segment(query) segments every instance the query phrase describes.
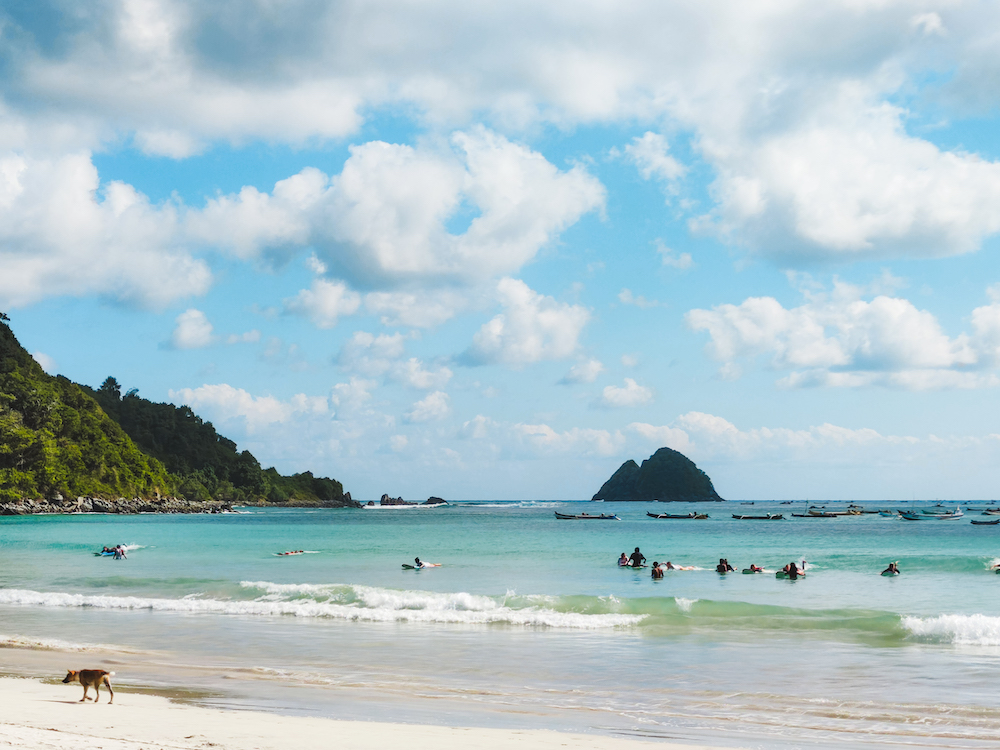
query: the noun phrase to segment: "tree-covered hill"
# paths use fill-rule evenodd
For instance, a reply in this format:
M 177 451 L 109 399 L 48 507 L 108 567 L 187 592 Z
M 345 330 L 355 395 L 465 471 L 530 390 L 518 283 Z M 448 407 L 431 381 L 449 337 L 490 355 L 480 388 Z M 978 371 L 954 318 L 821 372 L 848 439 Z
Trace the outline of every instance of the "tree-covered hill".
M 143 453 L 116 422 L 108 417 L 95 400 L 66 378 L 49 376 L 20 345 L 7 324 L 7 316 L 0 313 L 0 502 L 11 502 L 26 498 L 47 500 L 57 496 L 142 497 L 148 498 L 174 494 L 178 488 L 177 478 L 170 476 L 161 462 Z
M 97 391 L 88 390 L 102 407 L 146 453 L 162 462 L 180 481 L 180 494 L 189 499 L 213 499 L 236 503 L 264 501 L 296 505 L 351 506 L 355 504 L 337 480 L 312 476 L 311 472 L 282 477 L 274 468 L 262 470 L 258 461 L 249 451 L 238 452 L 236 443 L 217 433 L 211 422 L 204 421 L 187 406 L 152 402 L 138 396 L 134 388 L 122 396 L 120 385 L 114 377 L 108 377 Z
M 47 501 L 57 497 L 131 498 L 156 499 L 175 496 L 191 502 L 252 503 L 260 502 L 335 507 L 356 505 L 337 480 L 313 476 L 311 472 L 282 477 L 274 468 L 264 470 L 250 451 L 239 452 L 234 442 L 218 434 L 212 424 L 201 419 L 189 407 L 148 401 L 132 390 L 123 395 L 115 378 L 108 378 L 97 391 L 59 376 L 49 376 L 20 344 L 7 324 L 10 318 L 0 312 L 0 503 L 17 503 L 24 499 Z

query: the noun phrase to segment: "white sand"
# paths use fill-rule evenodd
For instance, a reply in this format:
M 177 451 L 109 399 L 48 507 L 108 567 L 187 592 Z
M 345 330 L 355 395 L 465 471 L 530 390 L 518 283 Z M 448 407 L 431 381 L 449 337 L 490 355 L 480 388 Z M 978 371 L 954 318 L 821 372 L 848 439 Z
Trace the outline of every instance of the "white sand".
M 466 750 L 472 749 L 559 750 L 569 748 L 584 750 L 693 750 L 693 746 L 659 742 L 534 730 L 522 731 L 343 721 L 305 717 L 289 717 L 259 712 L 218 710 L 173 703 L 162 697 L 116 691 L 114 704 L 107 705 L 108 694 L 102 689 L 100 704 L 78 702 L 83 692 L 79 684 L 45 684 L 32 679 L 0 678 L 0 748 L 28 748 L 44 750 L 173 750 L 177 749 L 258 750 L 381 750 Z

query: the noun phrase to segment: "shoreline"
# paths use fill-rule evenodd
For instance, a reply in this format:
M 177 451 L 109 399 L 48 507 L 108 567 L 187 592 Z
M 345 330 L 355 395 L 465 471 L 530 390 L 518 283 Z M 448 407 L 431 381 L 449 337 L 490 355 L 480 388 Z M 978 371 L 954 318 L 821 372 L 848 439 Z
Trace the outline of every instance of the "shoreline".
M 168 698 L 118 687 L 111 705 L 105 688 L 98 705 L 78 702 L 83 691 L 79 684 L 62 685 L 24 677 L 0 677 L 0 702 L 4 707 L 4 718 L 0 719 L 0 746 L 26 749 L 71 750 L 98 745 L 106 750 L 158 750 L 214 747 L 223 750 L 282 750 L 292 745 L 298 750 L 327 749 L 333 743 L 342 748 L 358 748 L 404 746 L 411 750 L 464 750 L 469 747 L 496 750 L 513 747 L 528 750 L 558 750 L 565 747 L 586 750 L 717 750 L 716 746 L 681 744 L 657 740 L 556 732 L 547 730 L 514 730 L 342 720 L 285 715 L 253 710 L 226 710 L 173 702 Z

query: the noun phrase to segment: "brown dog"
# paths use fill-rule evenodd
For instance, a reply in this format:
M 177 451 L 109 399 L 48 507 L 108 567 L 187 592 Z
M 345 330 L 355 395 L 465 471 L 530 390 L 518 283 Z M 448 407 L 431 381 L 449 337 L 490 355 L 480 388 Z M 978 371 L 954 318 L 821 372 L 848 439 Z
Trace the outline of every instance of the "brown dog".
M 104 684 L 110 693 L 109 704 L 113 702 L 114 693 L 110 682 L 109 677 L 114 676 L 115 672 L 109 672 L 102 670 L 83 670 L 79 671 L 69 670 L 66 676 L 62 682 L 65 684 L 75 682 L 79 682 L 83 687 L 84 692 L 80 702 L 87 701 L 88 687 L 93 687 L 95 691 L 94 703 L 98 703 L 100 685 Z

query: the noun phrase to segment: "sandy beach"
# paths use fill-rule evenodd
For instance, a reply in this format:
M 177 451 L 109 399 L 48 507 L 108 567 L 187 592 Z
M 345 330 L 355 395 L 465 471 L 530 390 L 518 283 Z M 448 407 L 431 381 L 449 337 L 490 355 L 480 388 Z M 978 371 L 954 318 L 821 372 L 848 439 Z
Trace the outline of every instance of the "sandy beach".
M 654 747 L 663 750 L 682 750 L 696 746 L 620 738 L 532 730 L 526 731 L 342 721 L 305 717 L 290 717 L 251 711 L 227 711 L 180 704 L 159 696 L 116 691 L 114 704 L 107 704 L 108 696 L 103 690 L 100 704 L 78 702 L 83 690 L 78 685 L 48 684 L 33 679 L 0 678 L 0 705 L 4 705 L 0 725 L 0 747 L 65 750 L 99 747 L 103 750 L 153 750 L 211 748 L 222 750 L 263 750 L 329 748 L 333 742 L 341 749 L 404 746 L 411 750 L 457 750 L 461 748 L 545 750 L 567 748 L 583 750 L 641 750 Z

